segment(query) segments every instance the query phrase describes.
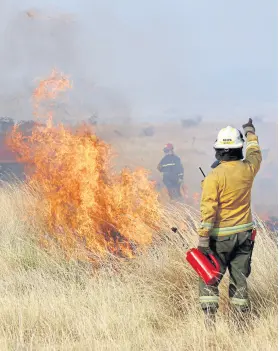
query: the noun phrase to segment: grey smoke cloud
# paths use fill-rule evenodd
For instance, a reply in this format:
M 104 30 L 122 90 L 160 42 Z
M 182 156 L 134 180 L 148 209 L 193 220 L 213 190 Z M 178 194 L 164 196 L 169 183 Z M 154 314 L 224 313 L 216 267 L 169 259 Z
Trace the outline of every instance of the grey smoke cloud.
M 35 83 L 34 78 L 47 76 L 54 67 L 70 75 L 74 83 L 74 89 L 60 105 L 59 112 L 63 118 L 75 119 L 82 118 L 95 110 L 102 116 L 112 119 L 125 118 L 157 119 L 180 118 L 186 115 L 201 114 L 206 118 L 223 118 L 227 116 L 241 117 L 250 114 L 262 114 L 268 118 L 276 117 L 277 91 L 277 1 L 252 0 L 227 2 L 220 0 L 209 1 L 203 0 L 158 0 L 150 1 L 106 0 L 36 1 L 2 0 L 0 19 L 0 63 L 2 68 L 0 94 L 2 114 L 12 115 L 17 118 L 27 118 L 30 114 L 30 96 Z M 173 114 L 164 113 L 171 110 L 176 110 Z

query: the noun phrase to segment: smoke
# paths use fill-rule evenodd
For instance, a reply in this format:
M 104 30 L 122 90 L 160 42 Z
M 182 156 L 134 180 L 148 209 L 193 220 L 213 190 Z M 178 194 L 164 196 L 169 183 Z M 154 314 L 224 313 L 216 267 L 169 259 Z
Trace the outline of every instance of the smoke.
M 138 85 L 139 89 L 144 89 L 143 81 L 139 82 L 135 77 L 141 75 L 139 62 L 147 54 L 143 53 L 137 59 L 131 55 L 138 45 L 137 40 L 132 33 L 127 34 L 127 29 L 108 11 L 86 5 L 92 16 L 86 16 L 86 9 L 81 13 L 74 11 L 70 13 L 71 5 L 68 9 L 60 10 L 46 7 L 36 8 L 29 7 L 27 2 L 19 7 L 15 2 L 6 5 L 0 19 L 3 40 L 1 40 L 0 48 L 2 75 L 2 84 L 0 89 L 1 109 L 1 114 L 11 116 L 17 119 L 29 119 L 31 115 L 30 97 L 38 79 L 47 75 L 54 68 L 69 74 L 74 83 L 74 88 L 63 101 L 57 101 L 55 108 L 56 115 L 61 120 L 65 121 L 85 119 L 97 114 L 100 121 L 105 120 L 109 122 L 125 122 L 130 118 L 132 106 L 131 97 L 127 93 L 132 85 Z M 146 57 L 146 62 L 151 60 Z
M 88 118 L 93 114 L 98 114 L 99 120 L 119 122 L 130 118 L 143 120 L 170 119 L 177 118 L 171 114 L 164 115 L 164 111 L 174 108 L 178 110 L 180 115 L 193 115 L 200 113 L 207 118 L 223 118 L 224 114 L 242 117 L 245 113 L 271 115 L 276 111 L 276 103 L 274 79 L 277 63 L 273 60 L 276 43 L 276 23 L 273 5 L 266 6 L 251 0 L 242 3 L 237 1 L 226 7 L 218 0 L 213 4 L 176 0 L 172 2 L 144 0 L 140 2 L 117 1 L 61 0 L 58 7 L 54 1 L 30 0 L 5 0 L 1 3 L 0 26 L 0 57 L 2 85 L 0 89 L 1 115 L 9 115 L 18 119 L 30 118 L 30 97 L 37 78 L 47 76 L 52 68 L 70 75 L 75 87 L 66 100 L 56 106 L 61 120 L 74 120 Z M 251 5 L 254 10 L 251 15 Z
M 29 120 L 33 117 L 31 97 L 38 80 L 49 75 L 53 68 L 68 75 L 73 83 L 73 89 L 55 104 L 55 116 L 61 121 L 75 123 L 82 120 L 90 120 L 91 124 L 113 124 L 112 135 L 124 141 L 127 134 L 134 136 L 151 135 L 144 139 L 162 145 L 171 138 L 177 139 L 177 131 L 172 132 L 167 124 L 161 135 L 159 125 L 173 120 L 185 124 L 180 139 L 199 147 L 204 152 L 200 139 L 200 133 L 203 128 L 215 133 L 221 125 L 206 125 L 207 121 L 220 120 L 226 125 L 232 123 L 240 128 L 250 115 L 255 117 L 256 128 L 262 148 L 267 150 L 261 174 L 275 179 L 277 167 L 277 157 L 274 153 L 277 136 L 270 137 L 271 128 L 274 136 L 274 126 L 268 122 L 277 115 L 276 77 L 277 69 L 276 51 L 277 29 L 276 3 L 251 0 L 225 3 L 221 0 L 208 3 L 204 1 L 157 1 L 97 0 L 61 0 L 58 8 L 57 1 L 29 0 L 3 0 L 1 4 L 0 21 L 0 58 L 1 76 L 0 97 L 1 107 L 0 116 L 7 116 L 17 120 Z M 151 129 L 136 131 L 131 127 L 139 122 L 145 122 L 149 125 L 156 125 L 156 130 Z M 265 185 L 267 197 L 274 193 L 275 186 L 266 180 L 261 185 Z M 185 117 L 198 115 L 203 115 L 202 123 L 196 120 L 181 122 Z M 189 124 L 197 127 L 197 142 L 193 137 Z M 203 140 L 212 142 L 216 136 L 206 135 Z M 186 160 L 188 150 L 182 149 Z M 213 161 L 207 156 L 206 165 Z M 142 149 L 142 140 L 138 148 Z M 189 131 L 189 137 L 184 136 Z
M 0 16 L 2 39 L 0 43 L 0 59 L 2 84 L 0 88 L 1 114 L 9 116 L 18 120 L 31 118 L 32 113 L 30 100 L 35 86 L 40 78 L 49 74 L 53 67 L 68 74 L 74 83 L 74 89 L 65 96 L 64 100 L 57 101 L 55 105 L 56 116 L 62 121 L 81 120 L 86 119 L 95 114 L 108 118 L 124 118 L 130 114 L 130 107 L 125 96 L 108 84 L 103 80 L 98 79 L 98 75 L 95 69 L 90 46 L 94 46 L 94 38 L 89 42 L 90 37 L 86 36 L 87 41 L 84 41 L 81 20 L 76 13 L 47 8 L 30 8 L 26 2 L 19 7 L 15 2 L 10 4 L 6 3 Z M 87 55 L 90 50 L 91 54 Z

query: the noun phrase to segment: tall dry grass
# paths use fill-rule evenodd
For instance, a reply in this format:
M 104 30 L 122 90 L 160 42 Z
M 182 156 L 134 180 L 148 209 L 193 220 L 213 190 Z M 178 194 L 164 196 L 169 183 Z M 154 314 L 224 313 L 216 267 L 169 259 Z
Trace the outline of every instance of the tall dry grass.
M 64 260 L 58 249 L 48 254 L 37 245 L 40 227 L 31 226 L 24 221 L 27 205 L 36 201 L 29 191 L 23 185 L 6 187 L 0 190 L 0 216 L 1 220 L 0 251 L 0 350 L 157 350 L 277 350 L 277 244 L 274 234 L 268 232 L 261 223 L 253 258 L 252 272 L 249 283 L 253 314 L 241 328 L 237 325 L 228 304 L 227 291 L 227 277 L 221 284 L 221 305 L 218 313 L 217 330 L 215 334 L 207 332 L 203 325 L 203 317 L 198 304 L 197 276 L 184 261 L 186 248 L 196 244 L 197 236 L 193 227 L 198 220 L 198 213 L 184 205 L 172 206 L 166 209 L 165 220 L 153 246 L 145 253 L 129 261 L 109 261 L 96 271 L 86 263 Z M 179 233 L 173 233 L 169 228 L 173 225 L 179 227 Z

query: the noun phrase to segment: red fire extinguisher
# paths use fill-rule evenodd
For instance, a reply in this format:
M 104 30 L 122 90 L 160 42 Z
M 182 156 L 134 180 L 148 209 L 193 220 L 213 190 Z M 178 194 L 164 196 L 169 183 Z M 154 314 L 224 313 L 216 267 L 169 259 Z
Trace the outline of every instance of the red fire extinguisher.
M 218 261 L 213 255 L 209 255 L 209 257 L 206 256 L 202 253 L 196 248 L 194 248 L 189 250 L 186 254 L 186 259 L 194 269 L 207 285 L 212 285 L 218 281 L 220 273 L 220 265 Z

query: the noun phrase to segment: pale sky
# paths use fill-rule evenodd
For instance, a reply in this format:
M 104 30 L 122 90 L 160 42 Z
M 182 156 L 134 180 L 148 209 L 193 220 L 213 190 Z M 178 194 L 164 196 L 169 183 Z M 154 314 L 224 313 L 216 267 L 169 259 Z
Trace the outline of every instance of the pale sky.
M 134 118 L 173 118 L 185 115 L 201 114 L 206 118 L 223 118 L 230 116 L 262 115 L 273 119 L 277 118 L 277 1 L 273 0 L 168 0 L 143 0 L 139 1 L 127 0 L 73 0 L 69 1 L 17 0 L 2 0 L 0 59 L 2 66 L 2 88 L 0 92 L 2 96 L 17 94 L 21 91 L 32 89 L 33 79 L 39 76 L 45 77 L 54 65 L 70 75 L 74 82 L 74 98 L 70 101 L 86 106 L 86 111 L 95 106 L 109 115 L 111 110 L 120 110 L 119 114 L 128 114 Z M 54 16 L 60 13 L 73 13 L 73 21 L 67 22 L 43 19 L 43 14 Z M 41 17 L 33 20 L 23 15 L 22 10 L 37 9 Z

